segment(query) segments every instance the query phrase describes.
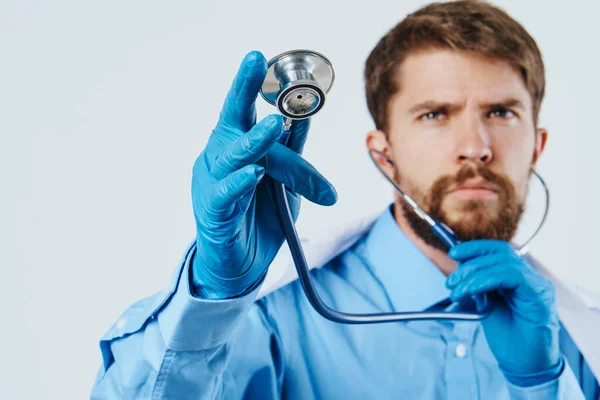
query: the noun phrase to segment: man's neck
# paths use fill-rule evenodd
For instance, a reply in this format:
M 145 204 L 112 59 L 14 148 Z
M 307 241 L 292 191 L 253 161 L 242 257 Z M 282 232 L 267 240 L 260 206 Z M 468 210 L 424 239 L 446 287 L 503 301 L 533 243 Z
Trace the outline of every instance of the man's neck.
M 447 254 L 447 253 L 437 249 L 429 245 L 420 237 L 414 232 L 407 219 L 405 218 L 403 210 L 399 202 L 401 200 L 394 202 L 394 213 L 396 222 L 409 240 L 413 243 L 447 276 L 456 269 L 457 265 Z

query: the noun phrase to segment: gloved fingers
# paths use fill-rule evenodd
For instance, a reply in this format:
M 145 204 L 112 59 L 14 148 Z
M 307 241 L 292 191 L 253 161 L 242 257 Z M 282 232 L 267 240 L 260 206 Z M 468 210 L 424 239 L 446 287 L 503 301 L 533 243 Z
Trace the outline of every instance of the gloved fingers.
M 259 51 L 254 51 L 247 54 L 241 64 L 224 103 L 220 116 L 220 123 L 224 123 L 232 127 L 246 132 L 251 128 L 256 119 L 255 101 L 262 85 L 267 72 L 267 63 L 265 57 Z
M 245 215 L 247 212 L 252 200 L 253 199 L 255 194 L 255 190 L 250 190 L 240 198 L 237 203 L 241 215 Z
M 310 126 L 310 118 L 302 120 L 294 120 L 292 123 L 292 131 L 288 140 L 287 147 L 299 154 L 302 154 L 309 130 Z
M 335 204 L 337 200 L 337 193 L 332 184 L 307 161 L 294 151 L 278 143 L 276 143 L 267 154 L 266 159 L 266 173 L 277 181 L 284 184 L 287 188 L 301 195 L 311 202 L 327 206 Z
M 244 167 L 232 173 L 217 183 L 214 187 L 212 193 L 208 196 L 206 211 L 225 220 L 231 216 L 235 209 L 237 202 L 246 196 L 249 192 L 253 192 L 256 187 L 264 175 L 265 171 L 263 167 L 253 164 Z
M 480 270 L 489 268 L 494 269 L 502 268 L 507 265 L 514 264 L 513 260 L 509 257 L 504 256 L 500 256 L 497 254 L 489 254 L 479 257 L 470 259 L 465 262 L 460 264 L 457 269 L 450 274 L 446 282 L 446 286 L 451 289 L 464 280 L 469 278 L 471 275 Z
M 242 168 L 246 165 L 255 163 L 265 155 L 277 140 L 281 134 L 282 130 L 282 118 L 277 115 L 270 115 L 265 118 L 254 126 L 248 133 L 244 134 L 224 149 L 210 165 L 210 173 L 215 179 L 220 180 L 232 173 Z
M 449 257 L 460 263 L 469 259 L 489 254 L 505 252 L 515 253 L 514 248 L 506 241 L 483 239 L 478 240 L 473 240 L 461 243 L 451 248 L 448 253 Z
M 459 301 L 465 297 L 484 293 L 501 289 L 507 290 L 516 289 L 523 284 L 524 280 L 523 275 L 513 268 L 491 272 L 490 270 L 481 270 L 474 273 L 468 278 L 460 282 L 452 291 L 450 297 L 454 301 Z

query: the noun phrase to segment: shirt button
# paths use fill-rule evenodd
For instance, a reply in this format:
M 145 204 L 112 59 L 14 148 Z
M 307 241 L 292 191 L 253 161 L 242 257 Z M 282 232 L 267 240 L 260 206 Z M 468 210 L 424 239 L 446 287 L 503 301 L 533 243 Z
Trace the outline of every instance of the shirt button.
M 461 343 L 457 345 L 455 349 L 455 356 L 459 358 L 463 358 L 465 357 L 467 353 L 467 349 L 465 345 Z
M 127 318 L 123 317 L 118 320 L 116 325 L 117 329 L 121 329 L 125 326 L 126 320 L 126 319 Z

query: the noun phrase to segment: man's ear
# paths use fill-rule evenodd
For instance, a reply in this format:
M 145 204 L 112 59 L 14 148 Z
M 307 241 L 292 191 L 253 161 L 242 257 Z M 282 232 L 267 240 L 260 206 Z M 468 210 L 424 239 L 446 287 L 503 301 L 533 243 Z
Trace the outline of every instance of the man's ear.
M 535 167 L 539 159 L 545 148 L 548 136 L 548 131 L 544 128 L 537 128 L 535 138 L 535 145 L 532 163 L 532 166 Z
M 375 130 L 374 131 L 368 132 L 366 136 L 366 145 L 369 150 L 373 150 L 386 156 L 384 157 L 376 153 L 373 154 L 375 160 L 381 168 L 385 171 L 387 175 L 393 178 L 394 176 L 394 170 L 391 152 L 391 148 L 386 135 L 382 130 Z

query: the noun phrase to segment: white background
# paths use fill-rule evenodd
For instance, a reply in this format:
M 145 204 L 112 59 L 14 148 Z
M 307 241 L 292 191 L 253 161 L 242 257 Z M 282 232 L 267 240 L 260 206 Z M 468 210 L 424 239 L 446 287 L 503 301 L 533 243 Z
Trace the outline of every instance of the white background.
M 291 3 L 278 1 L 115 1 L 89 2 L 61 0 L 46 2 L 0 0 L 0 347 L 0 399 L 78 399 L 87 398 L 101 359 L 97 340 L 129 304 L 164 287 L 194 233 L 189 190 L 191 168 L 214 125 L 224 97 L 241 59 L 249 50 L 258 49 L 268 57 L 293 48 L 309 48 L 326 54 L 336 67 L 337 81 L 321 114 L 315 117 L 305 156 L 337 187 L 340 201 L 330 209 L 304 202 L 298 229 L 306 234 L 380 209 L 392 199 L 392 191 L 370 163 L 364 148 L 365 133 L 373 127 L 364 100 L 362 69 L 367 56 L 381 35 L 424 2 L 371 0 L 358 2 L 304 1 Z M 600 293 L 599 264 L 597 257 L 600 192 L 597 153 L 600 143 L 597 123 L 599 82 L 598 49 L 600 3 L 592 0 L 548 1 L 498 1 L 531 32 L 543 52 L 547 68 L 547 94 L 540 121 L 551 133 L 539 170 L 546 177 L 553 196 L 549 222 L 531 247 L 534 253 L 557 275 Z M 544 203 L 532 188 L 531 211 L 539 213 Z M 260 116 L 274 111 L 260 101 Z

